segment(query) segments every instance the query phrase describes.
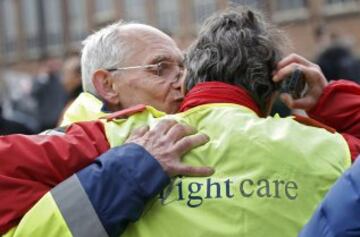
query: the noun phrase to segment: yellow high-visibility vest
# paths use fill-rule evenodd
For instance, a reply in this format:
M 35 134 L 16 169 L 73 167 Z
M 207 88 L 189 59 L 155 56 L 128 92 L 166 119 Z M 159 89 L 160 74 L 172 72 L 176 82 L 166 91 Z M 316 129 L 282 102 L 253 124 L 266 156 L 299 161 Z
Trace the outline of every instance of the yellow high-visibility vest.
M 193 177 L 178 177 L 154 199 L 149 202 L 141 218 L 136 223 L 130 224 L 122 236 L 246 236 L 263 237 L 296 236 L 331 186 L 350 165 L 350 153 L 346 142 L 339 133 L 330 133 L 324 129 L 302 125 L 291 118 L 259 118 L 256 113 L 243 106 L 223 103 L 202 105 L 176 115 L 165 115 L 151 107 L 126 119 L 120 119 L 104 123 L 107 137 L 112 147 L 123 143 L 132 129 L 147 124 L 154 127 L 159 120 L 171 118 L 190 125 L 210 137 L 210 142 L 187 153 L 184 157 L 185 163 L 197 166 L 213 166 L 217 172 L 210 177 L 199 178 Z M 20 236 L 45 233 L 47 237 L 63 235 L 72 236 L 57 208 L 51 196 L 47 194 L 22 220 L 17 230 L 6 236 Z M 74 116 L 78 119 L 88 120 L 85 116 Z M 39 222 L 38 218 L 48 218 Z
M 153 128 L 159 119 L 172 118 L 196 128 L 198 132 L 207 134 L 210 138 L 210 142 L 189 152 L 183 160 L 188 164 L 199 166 L 213 166 L 216 171 L 214 175 L 206 178 L 186 177 L 177 178 L 156 198 L 150 202 L 139 221 L 130 225 L 122 236 L 248 236 L 263 237 L 296 236 L 332 185 L 351 164 L 349 148 L 342 136 L 337 133 L 332 134 L 324 129 L 306 126 L 295 121 L 291 118 L 260 118 L 248 108 L 233 104 L 210 104 L 197 107 L 176 115 L 163 116 L 150 107 L 145 111 L 132 116 L 126 120 L 122 119 L 105 124 L 106 132 L 111 146 L 119 145 L 125 140 L 131 129 L 148 123 Z

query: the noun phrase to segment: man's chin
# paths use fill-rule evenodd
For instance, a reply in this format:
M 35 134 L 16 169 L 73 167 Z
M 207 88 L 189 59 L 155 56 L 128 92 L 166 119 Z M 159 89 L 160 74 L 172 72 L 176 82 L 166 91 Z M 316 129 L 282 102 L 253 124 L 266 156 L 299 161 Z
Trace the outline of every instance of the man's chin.
M 177 103 L 173 103 L 166 108 L 163 108 L 166 110 L 162 110 L 168 114 L 174 114 L 178 112 L 180 108 L 181 103 L 179 102 L 175 102 Z
M 176 107 L 174 108 L 169 109 L 166 111 L 164 111 L 168 114 L 173 114 L 177 113 L 180 107 Z

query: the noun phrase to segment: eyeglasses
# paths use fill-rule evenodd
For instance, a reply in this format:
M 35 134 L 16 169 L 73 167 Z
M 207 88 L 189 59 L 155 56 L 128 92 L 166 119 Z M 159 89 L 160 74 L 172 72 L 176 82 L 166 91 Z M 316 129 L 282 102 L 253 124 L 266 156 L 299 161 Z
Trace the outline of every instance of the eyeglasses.
M 177 63 L 169 62 L 158 62 L 160 63 L 144 65 L 137 66 L 133 66 L 116 68 L 112 68 L 106 69 L 107 71 L 111 72 L 123 70 L 145 69 L 148 69 L 156 71 L 156 75 L 160 77 L 166 77 L 175 72 L 180 75 L 176 76 L 176 77 L 180 77 L 183 73 L 184 69 L 179 65 Z M 179 70 L 174 70 L 174 68 L 175 66 L 179 68 Z

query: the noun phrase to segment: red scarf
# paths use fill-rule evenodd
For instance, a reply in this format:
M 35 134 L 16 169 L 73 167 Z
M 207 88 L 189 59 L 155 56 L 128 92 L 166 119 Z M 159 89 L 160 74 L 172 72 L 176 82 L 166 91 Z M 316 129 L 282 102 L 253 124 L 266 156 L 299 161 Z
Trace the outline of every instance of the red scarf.
M 252 98 L 245 89 L 240 87 L 221 82 L 204 82 L 198 84 L 189 91 L 185 97 L 180 108 L 180 113 L 196 106 L 212 103 L 232 103 L 237 104 L 248 107 L 255 112 L 260 116 L 261 114 L 260 109 Z

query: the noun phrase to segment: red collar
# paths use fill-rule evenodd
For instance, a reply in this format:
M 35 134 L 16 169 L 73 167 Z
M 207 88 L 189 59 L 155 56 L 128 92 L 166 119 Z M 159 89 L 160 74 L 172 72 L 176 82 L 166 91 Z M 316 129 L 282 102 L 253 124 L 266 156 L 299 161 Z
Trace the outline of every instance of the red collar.
M 185 97 L 183 102 L 180 108 L 180 112 L 182 112 L 197 106 L 205 104 L 214 103 L 232 103 L 237 104 L 248 107 L 255 112 L 260 116 L 261 114 L 260 109 L 252 98 L 245 89 L 240 87 L 221 82 L 204 82 L 198 84 L 189 91 Z

